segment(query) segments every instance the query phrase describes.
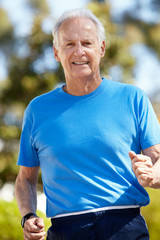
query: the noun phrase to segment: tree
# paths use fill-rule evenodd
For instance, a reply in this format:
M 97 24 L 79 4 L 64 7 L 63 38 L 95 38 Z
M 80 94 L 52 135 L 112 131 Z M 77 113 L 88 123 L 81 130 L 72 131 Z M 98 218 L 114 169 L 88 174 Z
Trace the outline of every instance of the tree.
M 132 69 L 134 65 L 135 61 L 133 57 L 131 55 L 129 50 L 130 44 L 127 39 L 125 35 L 125 30 L 123 26 L 113 22 L 111 18 L 110 11 L 111 13 L 110 5 L 106 3 L 92 3 L 88 5 L 90 6 L 89 7 L 93 12 L 100 20 L 103 24 L 105 28 L 106 34 L 106 54 L 101 63 L 101 69 L 102 75 L 103 75 L 110 78 L 109 74 L 111 69 L 116 66 L 120 66 L 123 75 L 119 75 L 119 79 L 116 80 L 120 81 L 132 83 L 133 83 Z
M 42 63 L 44 56 L 48 50 L 52 51 L 52 35 L 45 33 L 42 29 L 42 23 L 46 16 L 49 14 L 46 1 L 28 1 L 29 6 L 36 12 L 33 22 L 33 25 L 30 36 L 23 37 L 16 37 L 14 34 L 14 30 L 5 11 L 1 8 L 0 23 L 0 39 L 3 52 L 8 60 L 7 64 L 8 68 L 8 78 L 4 81 L 0 81 L 0 154 L 0 162 L 1 184 L 2 184 L 6 181 L 14 181 L 18 170 L 16 164 L 18 152 L 22 118 L 24 109 L 31 99 L 38 95 L 51 90 L 58 81 L 59 77 L 58 76 L 60 72 L 57 66 L 51 69 L 44 66 L 42 72 L 40 67 L 36 67 L 38 61 Z M 26 56 L 19 55 L 17 45 L 19 46 L 26 45 L 28 49 Z

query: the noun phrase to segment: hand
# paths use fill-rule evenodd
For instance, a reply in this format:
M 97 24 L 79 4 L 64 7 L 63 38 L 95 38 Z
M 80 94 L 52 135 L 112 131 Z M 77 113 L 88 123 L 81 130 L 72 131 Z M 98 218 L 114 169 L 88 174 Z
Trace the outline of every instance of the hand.
M 131 160 L 133 172 L 134 172 L 138 180 L 139 184 L 143 186 L 144 187 L 150 187 L 152 185 L 153 177 L 153 165 L 150 157 L 146 156 L 147 155 L 136 154 L 135 152 L 131 151 L 129 152 L 129 156 Z
M 46 234 L 44 230 L 44 222 L 42 218 L 34 217 L 36 216 L 32 216 L 27 220 L 26 221 L 24 225 L 24 229 L 23 233 L 24 237 L 24 240 L 41 240 L 45 239 L 45 234 Z

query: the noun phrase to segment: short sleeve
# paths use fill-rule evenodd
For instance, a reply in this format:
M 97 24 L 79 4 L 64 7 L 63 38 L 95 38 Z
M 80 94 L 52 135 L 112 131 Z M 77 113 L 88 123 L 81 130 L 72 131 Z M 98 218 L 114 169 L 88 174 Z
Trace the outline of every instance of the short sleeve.
M 27 109 L 26 109 L 23 120 L 22 131 L 20 141 L 19 157 L 18 158 L 17 164 L 20 165 L 28 167 L 34 167 L 39 166 L 39 162 L 36 149 L 35 148 L 33 142 L 32 136 L 33 122 L 30 117 L 28 112 Z
M 139 125 L 140 137 L 140 141 L 141 149 L 144 150 L 144 149 L 160 143 L 160 125 L 157 118 L 152 106 L 148 98 L 144 93 L 140 101 L 139 108 Z

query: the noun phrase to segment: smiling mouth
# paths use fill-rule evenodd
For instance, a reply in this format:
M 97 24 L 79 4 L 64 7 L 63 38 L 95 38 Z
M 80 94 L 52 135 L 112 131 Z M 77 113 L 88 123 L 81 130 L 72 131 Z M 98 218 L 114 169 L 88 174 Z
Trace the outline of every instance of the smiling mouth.
M 73 62 L 74 65 L 84 65 L 90 63 L 88 62 Z

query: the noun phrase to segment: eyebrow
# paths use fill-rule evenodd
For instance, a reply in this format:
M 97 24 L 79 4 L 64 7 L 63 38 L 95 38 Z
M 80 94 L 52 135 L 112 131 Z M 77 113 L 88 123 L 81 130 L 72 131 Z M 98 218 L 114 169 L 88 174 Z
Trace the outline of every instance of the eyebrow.
M 72 39 L 74 40 L 66 39 L 64 38 L 64 40 L 67 42 L 71 42 L 76 40 Z M 84 41 L 92 41 L 92 39 L 82 39 L 81 41 L 83 42 Z
M 69 42 L 72 41 L 74 40 L 69 39 L 65 39 L 64 37 L 64 40 Z

